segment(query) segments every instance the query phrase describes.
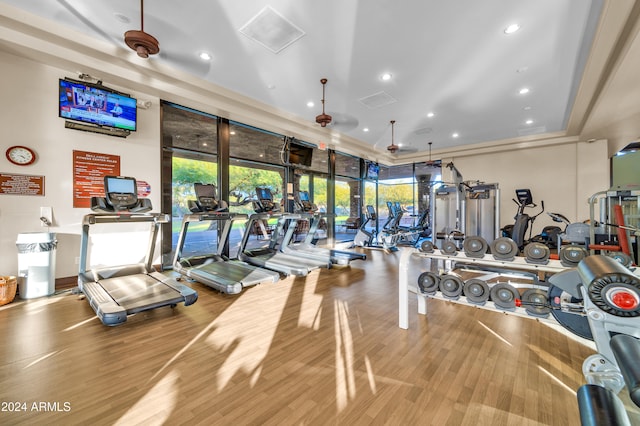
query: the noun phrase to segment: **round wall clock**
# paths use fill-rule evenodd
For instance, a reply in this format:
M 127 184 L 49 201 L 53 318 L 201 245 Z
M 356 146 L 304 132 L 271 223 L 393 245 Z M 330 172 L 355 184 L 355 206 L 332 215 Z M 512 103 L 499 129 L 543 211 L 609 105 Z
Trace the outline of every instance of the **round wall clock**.
M 6 158 L 12 163 L 16 165 L 24 166 L 32 164 L 36 159 L 36 155 L 35 151 L 30 148 L 23 146 L 11 146 L 6 151 Z

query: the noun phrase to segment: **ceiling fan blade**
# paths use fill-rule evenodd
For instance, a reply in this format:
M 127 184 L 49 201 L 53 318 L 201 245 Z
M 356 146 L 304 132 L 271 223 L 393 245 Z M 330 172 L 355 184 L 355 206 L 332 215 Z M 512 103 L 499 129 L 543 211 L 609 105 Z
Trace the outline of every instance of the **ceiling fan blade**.
M 94 32 L 101 37 L 110 42 L 114 44 L 122 44 L 121 40 L 112 36 L 94 23 L 91 19 L 89 19 L 83 15 L 74 7 L 65 0 L 56 0 L 61 5 L 67 10 L 83 24 Z
M 326 126 L 342 131 L 349 131 L 354 129 L 358 127 L 359 121 L 356 117 L 346 113 L 333 112 L 329 112 L 329 114 L 332 118 L 332 122 Z
M 172 67 L 204 77 L 208 74 L 211 67 L 211 62 L 199 59 L 196 54 L 190 54 L 182 52 L 179 53 L 172 50 L 164 49 L 159 52 L 158 57 L 171 64 Z

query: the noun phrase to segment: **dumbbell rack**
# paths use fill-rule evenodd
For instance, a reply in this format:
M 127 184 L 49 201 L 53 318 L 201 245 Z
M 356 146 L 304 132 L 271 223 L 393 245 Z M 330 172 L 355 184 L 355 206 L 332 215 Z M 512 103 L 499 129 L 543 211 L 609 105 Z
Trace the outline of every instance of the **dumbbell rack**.
M 454 264 L 462 264 L 500 268 L 506 271 L 522 271 L 536 273 L 554 274 L 569 269 L 561 264 L 559 260 L 549 259 L 546 264 L 528 263 L 524 257 L 517 256 L 512 260 L 497 260 L 491 254 L 486 254 L 481 257 L 471 257 L 462 252 L 458 252 L 454 255 L 446 254 L 436 248 L 432 253 L 425 253 L 413 248 L 405 248 L 401 255 L 399 266 L 399 328 L 408 329 L 409 317 L 409 293 L 416 293 L 418 304 L 418 314 L 427 315 L 426 302 L 427 298 L 439 299 L 509 314 L 513 314 L 541 320 L 546 319 L 531 316 L 521 307 L 516 307 L 514 311 L 506 311 L 495 308 L 489 304 L 481 305 L 473 305 L 466 302 L 464 296 L 457 300 L 446 298 L 438 294 L 430 295 L 423 294 L 416 288 L 409 285 L 409 269 L 412 258 L 418 258 L 438 262 L 438 265 L 443 265 L 442 269 L 451 270 Z M 553 323 L 557 322 L 552 319 L 548 319 Z

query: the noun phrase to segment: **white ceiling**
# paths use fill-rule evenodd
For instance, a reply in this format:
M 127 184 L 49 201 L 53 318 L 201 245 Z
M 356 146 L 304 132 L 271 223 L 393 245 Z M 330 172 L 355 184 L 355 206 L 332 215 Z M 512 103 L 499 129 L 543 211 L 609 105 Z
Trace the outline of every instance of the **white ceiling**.
M 394 142 L 419 151 L 427 150 L 429 141 L 437 149 L 547 134 L 562 134 L 567 130 L 601 14 L 608 3 L 604 0 L 395 0 L 327 0 L 320 2 L 297 0 L 241 0 L 198 1 L 152 0 L 145 3 L 144 30 L 159 40 L 161 53 L 147 60 L 161 62 L 218 85 L 312 123 L 321 111 L 322 78 L 326 78 L 326 112 L 334 117 L 334 129 L 383 151 L 391 142 L 390 120 L 396 120 Z M 124 31 L 140 29 L 140 2 L 133 0 L 2 0 L 1 2 L 54 21 L 126 50 L 123 40 Z M 305 34 L 276 54 L 239 31 L 268 5 Z M 374 95 L 383 95 L 394 102 L 371 109 L 361 99 Z M 522 29 L 507 36 L 503 30 L 514 22 Z M 207 62 L 197 58 L 199 53 L 208 52 L 213 58 Z M 388 71 L 392 76 L 391 81 L 382 81 L 380 75 Z M 518 93 L 523 87 L 531 90 L 525 96 Z M 596 82 L 598 75 L 589 77 Z

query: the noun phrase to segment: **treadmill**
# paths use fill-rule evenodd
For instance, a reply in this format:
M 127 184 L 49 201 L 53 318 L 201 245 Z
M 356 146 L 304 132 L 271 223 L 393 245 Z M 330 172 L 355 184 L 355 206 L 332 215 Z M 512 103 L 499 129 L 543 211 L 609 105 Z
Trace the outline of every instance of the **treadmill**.
M 227 294 L 238 294 L 246 287 L 269 282 L 276 282 L 281 278 L 279 273 L 248 264 L 237 260 L 231 260 L 223 254 L 228 242 L 234 221 L 247 220 L 248 215 L 227 212 L 226 202 L 217 200 L 217 189 L 215 185 L 209 184 L 195 183 L 196 200 L 189 200 L 189 207 L 192 214 L 184 215 L 173 262 L 173 270 L 184 276 Z M 189 227 L 190 223 L 204 223 L 215 224 L 220 233 L 215 243 L 217 247 L 214 253 L 200 254 L 204 251 L 200 249 L 190 256 L 184 256 L 185 250 L 185 242 L 189 241 Z M 198 235 L 192 231 L 191 236 Z
M 85 296 L 103 324 L 110 326 L 119 325 L 127 320 L 128 315 L 165 306 L 175 307 L 179 302 L 187 306 L 197 302 L 197 292 L 173 279 L 156 271 L 152 264 L 160 224 L 169 222 L 169 216 L 161 213 L 147 213 L 153 208 L 149 199 L 138 199 L 136 181 L 133 177 L 111 176 L 104 176 L 105 197 L 91 197 L 91 210 L 100 213 L 85 215 L 83 219 L 79 264 L 78 287 Z M 91 227 L 100 224 L 123 224 L 125 223 L 149 223 L 151 227 L 147 252 L 143 263 L 88 269 L 89 232 Z
M 246 226 L 238 255 L 239 259 L 253 265 L 262 267 L 280 272 L 286 275 L 306 276 L 310 272 L 319 268 L 330 268 L 332 264 L 330 259 L 318 259 L 304 258 L 296 254 L 282 253 L 277 247 L 287 221 L 279 219 L 292 214 L 278 212 L 278 207 L 273 201 L 273 197 L 269 188 L 257 187 L 256 192 L 257 199 L 253 202 L 256 213 L 250 216 Z M 248 248 L 249 239 L 251 234 L 250 230 L 274 218 L 278 220 L 277 226 L 271 233 L 271 237 L 265 246 L 254 248 Z
M 302 213 L 283 218 L 289 221 L 288 227 L 280 244 L 280 251 L 301 256 L 323 260 L 328 259 L 332 264 L 341 265 L 348 265 L 354 260 L 366 260 L 366 255 L 361 253 L 318 247 L 313 243 L 314 238 L 320 223 L 328 215 L 316 212 L 310 201 L 308 191 L 300 191 L 298 197 L 297 203 Z M 302 220 L 309 221 L 309 230 L 303 242 L 299 243 L 294 243 L 294 231 L 298 222 Z

